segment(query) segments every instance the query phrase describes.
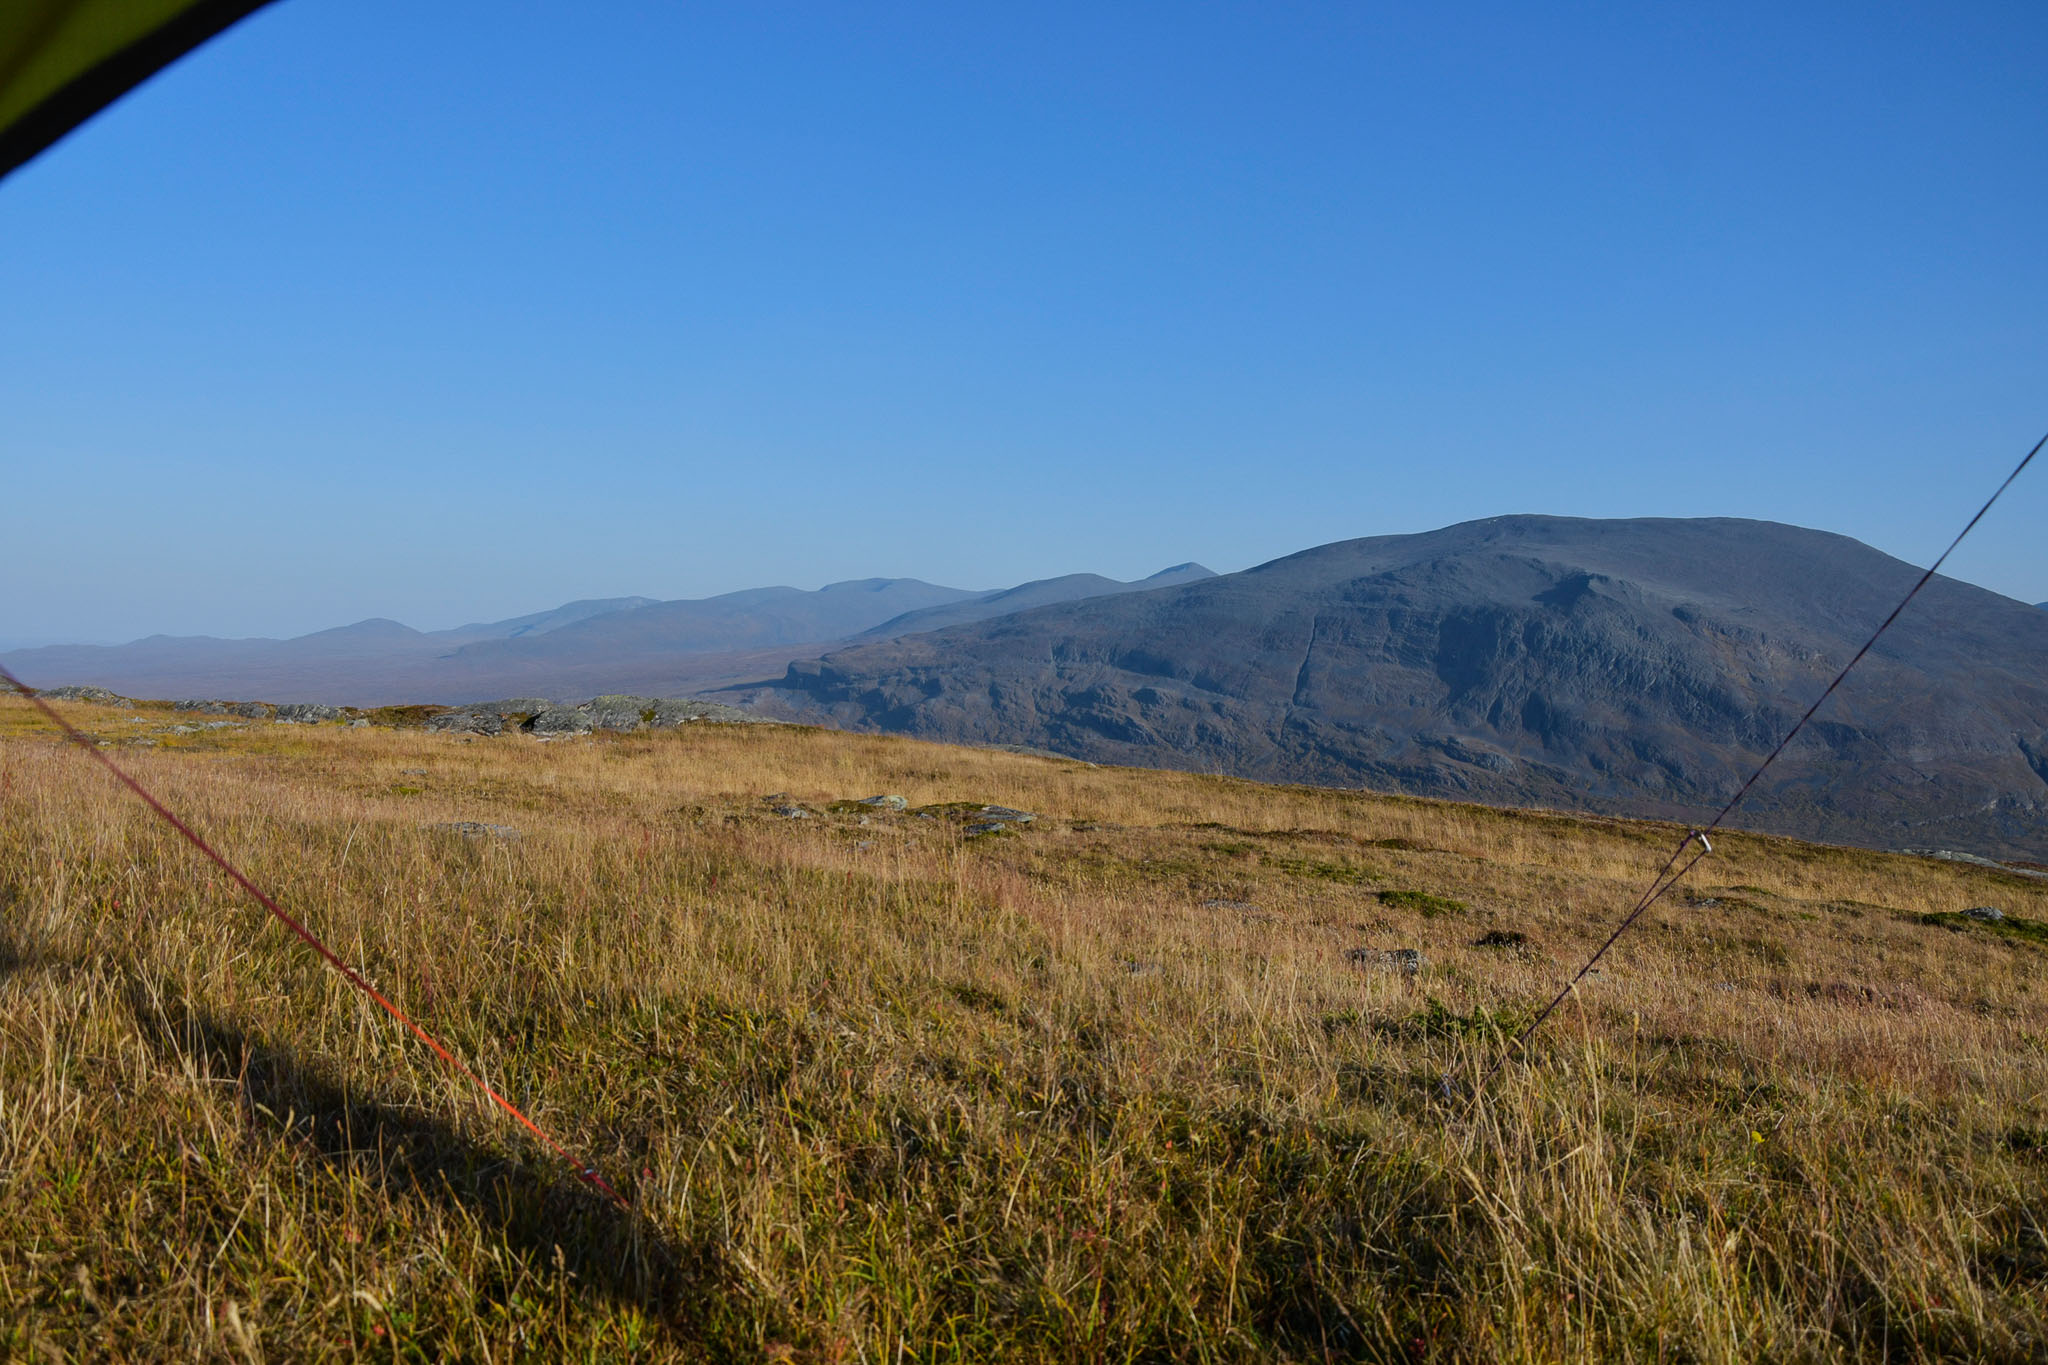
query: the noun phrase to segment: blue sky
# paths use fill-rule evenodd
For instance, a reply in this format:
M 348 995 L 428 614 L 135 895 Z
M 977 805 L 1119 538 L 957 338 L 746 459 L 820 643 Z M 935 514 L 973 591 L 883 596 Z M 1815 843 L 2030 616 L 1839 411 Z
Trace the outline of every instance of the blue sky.
M 1925 563 L 2048 423 L 2048 10 L 2039 5 L 597 6 L 285 0 L 159 77 L 0 187 L 0 526 L 13 566 L 0 641 L 111 640 L 149 633 L 288 634 L 380 614 L 430 629 L 609 594 L 684 595 L 895 574 L 979 588 L 1080 569 L 1132 578 L 1189 558 L 1226 572 L 1315 544 L 1505 513 L 1762 516 L 1840 531 Z M 1953 564 L 1956 574 L 2031 601 L 2048 597 L 2048 468 L 2021 484 Z

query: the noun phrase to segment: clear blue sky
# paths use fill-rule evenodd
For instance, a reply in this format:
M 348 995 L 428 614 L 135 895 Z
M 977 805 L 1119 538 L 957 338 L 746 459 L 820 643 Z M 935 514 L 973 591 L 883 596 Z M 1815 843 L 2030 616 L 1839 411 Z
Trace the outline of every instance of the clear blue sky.
M 432 629 L 600 595 L 692 596 L 756 585 L 900 574 L 976 588 L 1082 569 L 1131 578 L 1188 558 L 1228 571 L 1315 544 L 1502 513 L 1762 516 L 1841 531 L 1924 563 L 2048 422 L 2048 9 L 2035 0 L 1969 5 L 566 5 L 285 0 L 157 78 L 0 188 L 0 527 L 9 565 L 0 640 L 110 640 L 148 633 L 287 634 L 380 614 Z M 1954 569 L 2027 601 L 2048 599 L 2048 467 L 2013 494 Z

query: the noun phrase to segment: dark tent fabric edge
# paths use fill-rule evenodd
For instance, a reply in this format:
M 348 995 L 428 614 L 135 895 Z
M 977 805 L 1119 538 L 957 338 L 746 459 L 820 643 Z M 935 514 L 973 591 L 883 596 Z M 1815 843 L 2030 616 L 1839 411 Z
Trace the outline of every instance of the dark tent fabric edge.
M 144 36 L 117 50 L 75 77 L 0 131 L 0 179 L 4 179 L 152 75 L 273 0 L 202 0 Z

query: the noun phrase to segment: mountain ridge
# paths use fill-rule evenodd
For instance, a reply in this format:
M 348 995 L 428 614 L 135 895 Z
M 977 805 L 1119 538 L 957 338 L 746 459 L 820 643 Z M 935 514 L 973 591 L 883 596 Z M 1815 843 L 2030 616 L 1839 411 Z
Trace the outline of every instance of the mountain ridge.
M 974 603 L 981 617 L 1041 601 L 1069 600 L 1096 592 L 1135 591 L 1208 573 L 1189 562 L 1129 584 L 1091 574 L 1003 589 L 967 590 L 902 577 L 841 580 L 812 591 L 776 585 L 693 599 L 611 598 L 583 599 L 522 616 L 427 632 L 378 616 L 285 639 L 155 635 L 117 645 L 59 645 L 9 651 L 10 666 L 33 685 L 98 685 L 133 696 L 260 696 L 273 701 L 354 704 L 473 701 L 480 697 L 525 694 L 568 696 L 618 692 L 670 695 L 774 676 L 794 658 L 813 655 L 891 620 L 913 622 L 919 613 Z
M 1213 770 L 1254 777 L 1693 819 L 1718 806 L 1898 601 L 1919 571 L 1842 535 L 1736 518 L 1615 520 L 1512 516 L 1315 547 L 1247 570 L 1160 591 L 1046 606 L 898 640 L 860 642 L 792 666 L 778 683 L 736 693 L 772 715 L 958 742 L 1028 745 L 1098 761 Z M 1956 842 L 2007 855 L 2048 857 L 2048 615 L 1958 580 L 1936 579 L 1749 803 L 1744 818 L 1782 832 L 1886 846 Z

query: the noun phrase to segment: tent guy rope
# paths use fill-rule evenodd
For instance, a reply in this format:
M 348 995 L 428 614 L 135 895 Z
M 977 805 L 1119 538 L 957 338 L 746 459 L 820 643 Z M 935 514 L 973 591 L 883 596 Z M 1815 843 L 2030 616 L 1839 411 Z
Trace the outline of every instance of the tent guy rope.
M 72 742 L 89 754 L 184 839 L 218 867 L 276 919 L 314 951 L 348 982 L 434 1052 L 443 1062 L 576 1171 L 577 1177 L 629 1212 L 632 1204 L 597 1172 L 456 1057 L 448 1047 L 368 982 L 320 939 L 109 756 L 38 693 L 0 663 L 0 679 L 22 694 Z
M 1960 545 L 2048 443 L 2048 434 L 2043 435 L 2021 460 L 1804 713 L 1707 825 L 1687 832 L 1630 911 L 1548 1004 L 1510 1040 L 1507 1047 L 1481 1078 L 1474 1097 L 1490 1083 L 1513 1053 L 1526 1043 L 1631 926 L 1686 875 L 1703 858 L 1712 852 L 1710 837 L 1720 827 L 1882 637 Z M 1679 865 L 1695 841 L 1700 849 Z

